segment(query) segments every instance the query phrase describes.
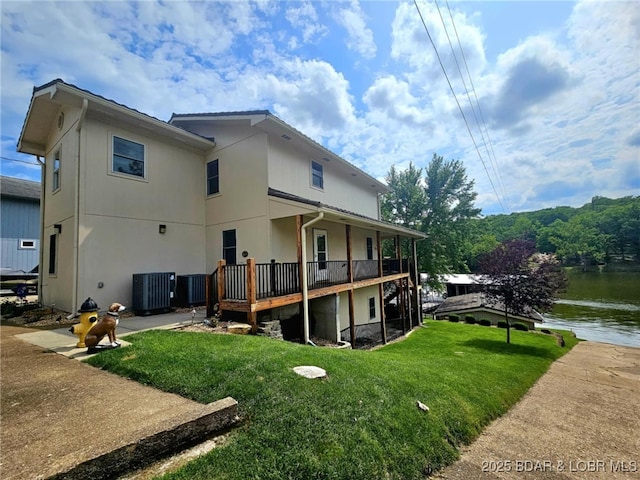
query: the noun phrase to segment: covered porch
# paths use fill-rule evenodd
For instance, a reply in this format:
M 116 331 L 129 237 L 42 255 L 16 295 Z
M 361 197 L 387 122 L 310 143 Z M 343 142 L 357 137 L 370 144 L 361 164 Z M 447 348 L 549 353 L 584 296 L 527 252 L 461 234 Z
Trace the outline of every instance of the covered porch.
M 207 307 L 209 315 L 213 315 L 216 308 L 219 312 L 243 312 L 254 333 L 258 331 L 259 318 L 271 311 L 294 305 L 302 323 L 301 342 L 309 343 L 315 321 L 310 304 L 319 302 L 323 298 L 335 303 L 335 313 L 343 309 L 342 328 L 331 326 L 331 336 L 338 336 L 355 346 L 361 332 L 374 330 L 382 343 L 388 342 L 387 323 L 393 321 L 392 331 L 404 333 L 421 323 L 418 287 L 416 241 L 425 234 L 321 205 L 310 209 L 305 205 L 302 213 L 287 217 L 272 218 L 271 222 L 282 222 L 275 229 L 285 230 L 282 225 L 295 225 L 295 233 L 289 228 L 289 238 L 294 235 L 295 241 L 282 251 L 295 253 L 296 261 L 278 261 L 260 262 L 248 257 L 246 263 L 232 265 L 220 259 L 215 271 L 208 278 Z M 364 294 L 374 314 L 376 322 L 367 322 L 361 308 L 357 311 L 355 298 L 359 297 L 361 303 Z M 319 225 L 330 230 L 333 247 L 331 258 L 321 247 L 328 240 L 312 228 Z M 384 256 L 382 242 L 386 239 L 393 244 L 393 254 Z M 388 319 L 389 303 L 393 301 L 397 318 Z M 403 240 L 409 239 L 409 248 L 402 249 Z M 306 238 L 313 239 L 314 245 L 308 247 Z M 341 245 L 335 245 L 341 236 Z M 333 259 L 339 253 L 340 259 Z M 354 230 L 356 238 L 354 247 Z

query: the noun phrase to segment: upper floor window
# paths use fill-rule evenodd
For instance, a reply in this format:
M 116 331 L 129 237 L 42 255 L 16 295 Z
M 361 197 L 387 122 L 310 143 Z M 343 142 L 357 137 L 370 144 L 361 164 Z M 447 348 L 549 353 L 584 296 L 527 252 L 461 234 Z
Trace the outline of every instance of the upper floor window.
M 60 189 L 60 174 L 61 158 L 60 150 L 57 150 L 54 155 L 53 164 L 52 191 L 56 191 Z
M 373 260 L 373 238 L 371 237 L 367 237 L 366 240 L 366 250 L 367 260 Z
M 113 139 L 113 158 L 112 171 L 116 173 L 121 173 L 144 178 L 145 174 L 145 145 L 114 136 Z
M 217 159 L 207 163 L 207 195 L 219 193 L 219 160 Z
M 315 161 L 311 161 L 311 166 L 312 186 L 318 188 L 323 189 L 323 166 Z

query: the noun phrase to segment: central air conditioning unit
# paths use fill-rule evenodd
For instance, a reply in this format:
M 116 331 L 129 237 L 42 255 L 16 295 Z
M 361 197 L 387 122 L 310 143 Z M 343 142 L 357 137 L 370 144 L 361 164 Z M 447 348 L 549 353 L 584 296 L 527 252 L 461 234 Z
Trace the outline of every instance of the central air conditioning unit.
M 172 310 L 175 293 L 175 289 L 176 277 L 174 272 L 158 272 L 156 273 L 145 273 L 133 274 L 133 288 L 132 297 L 133 303 L 133 309 L 137 315 L 148 315 L 168 312 Z
M 181 275 L 177 276 L 176 305 L 182 307 L 191 307 L 205 305 L 206 303 L 206 274 L 191 274 L 189 275 Z

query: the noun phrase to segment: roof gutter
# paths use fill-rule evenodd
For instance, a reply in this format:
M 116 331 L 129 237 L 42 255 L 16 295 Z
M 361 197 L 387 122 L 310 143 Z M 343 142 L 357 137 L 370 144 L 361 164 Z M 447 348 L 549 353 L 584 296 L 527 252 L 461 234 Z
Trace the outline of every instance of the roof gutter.
M 320 221 L 324 218 L 324 212 L 319 212 L 319 216 L 306 223 L 301 226 L 301 232 L 302 254 L 301 258 L 302 266 L 302 286 L 303 308 L 304 341 L 305 345 L 310 343 L 309 332 L 308 294 L 307 252 L 306 237 L 306 229 L 310 226 Z
M 38 257 L 39 255 L 38 268 L 38 301 L 42 306 L 43 304 L 42 288 L 44 276 L 43 272 L 44 250 L 44 216 L 46 192 L 46 169 L 45 164 L 41 159 L 39 155 L 36 155 L 36 159 L 41 167 L 41 185 L 39 211 L 39 243 L 40 241 Z
M 76 173 L 76 201 L 74 207 L 74 213 L 73 264 L 73 276 L 72 305 L 74 310 L 78 304 L 79 249 L 80 211 L 80 205 L 83 182 L 81 180 L 81 158 L 82 130 L 88 108 L 88 100 L 86 97 L 82 99 L 82 107 L 76 128 L 76 131 L 78 135 L 77 142 Z

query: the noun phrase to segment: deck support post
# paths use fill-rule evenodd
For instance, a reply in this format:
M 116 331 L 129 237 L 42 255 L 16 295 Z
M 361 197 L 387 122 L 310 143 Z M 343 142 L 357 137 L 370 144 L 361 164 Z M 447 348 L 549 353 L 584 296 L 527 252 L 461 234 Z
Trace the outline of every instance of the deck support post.
M 257 334 L 257 314 L 255 310 L 255 306 L 257 302 L 256 275 L 256 266 L 254 258 L 247 258 L 247 270 L 246 274 L 247 290 L 247 301 L 249 305 L 249 310 L 247 313 L 247 318 L 248 322 L 251 326 L 251 330 L 253 334 Z

